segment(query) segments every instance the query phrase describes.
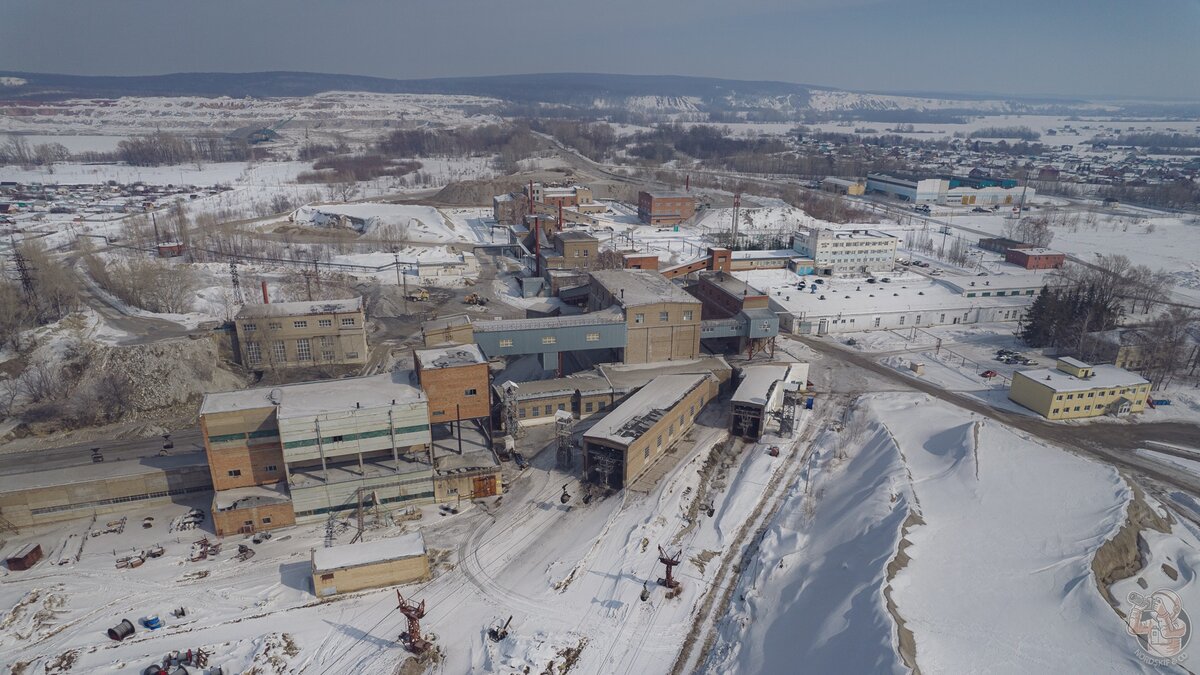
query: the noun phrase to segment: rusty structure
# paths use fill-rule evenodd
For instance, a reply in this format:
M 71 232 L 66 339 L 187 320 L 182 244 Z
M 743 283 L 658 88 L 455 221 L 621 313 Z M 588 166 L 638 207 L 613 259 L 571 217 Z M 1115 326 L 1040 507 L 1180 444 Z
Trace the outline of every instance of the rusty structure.
M 682 551 L 677 552 L 672 556 L 668 555 L 660 544 L 658 547 L 659 553 L 659 562 L 663 564 L 666 569 L 665 578 L 658 578 L 658 584 L 672 590 L 676 590 L 680 588 L 680 582 L 673 577 L 673 569 L 681 563 L 681 557 Z
M 397 589 L 398 608 L 407 619 L 408 628 L 406 633 L 402 634 L 400 638 L 410 652 L 421 655 L 431 647 L 431 643 L 423 638 L 421 634 L 420 621 L 426 614 L 426 608 L 423 600 L 418 604 L 403 597 Z

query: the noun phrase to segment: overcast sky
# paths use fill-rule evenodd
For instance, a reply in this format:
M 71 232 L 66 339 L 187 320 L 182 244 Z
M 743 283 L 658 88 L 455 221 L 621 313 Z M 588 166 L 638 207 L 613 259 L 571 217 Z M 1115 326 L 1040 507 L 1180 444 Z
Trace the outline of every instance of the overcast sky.
M 593 0 L 585 3 L 574 0 L 0 0 L 0 69 L 79 74 L 151 74 L 192 71 L 297 70 L 403 78 L 549 72 L 590 72 L 693 75 L 786 81 L 872 91 L 916 90 L 1200 99 L 1200 0 Z

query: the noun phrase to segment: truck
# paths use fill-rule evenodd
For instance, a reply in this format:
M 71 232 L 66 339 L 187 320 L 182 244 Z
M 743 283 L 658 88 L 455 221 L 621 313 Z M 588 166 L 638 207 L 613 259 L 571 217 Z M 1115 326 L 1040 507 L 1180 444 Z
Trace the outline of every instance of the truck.
M 406 299 L 410 301 L 424 302 L 430 300 L 430 294 L 426 289 L 418 287 L 417 288 L 411 289 L 407 292 Z

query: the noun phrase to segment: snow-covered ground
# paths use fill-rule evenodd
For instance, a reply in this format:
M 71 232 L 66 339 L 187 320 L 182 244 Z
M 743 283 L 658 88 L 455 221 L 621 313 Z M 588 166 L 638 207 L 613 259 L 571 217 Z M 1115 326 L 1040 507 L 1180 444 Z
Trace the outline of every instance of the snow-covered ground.
M 906 672 L 901 647 L 923 672 L 1153 672 L 1137 658 L 1137 643 L 1099 593 L 1091 568 L 1091 555 L 1120 528 L 1131 492 L 1115 470 L 1032 440 L 1005 427 L 924 396 L 909 394 L 871 395 L 840 431 L 828 430 L 820 437 L 808 467 L 761 542 L 759 561 L 743 576 L 706 673 L 792 672 L 797 663 L 816 672 Z M 1186 605 L 1200 604 L 1191 574 L 1196 536 L 1180 525 L 1171 534 L 1150 539 L 1154 556 L 1188 560 L 1183 576 L 1175 582 L 1160 574 L 1150 580 L 1179 592 Z
M 690 435 L 695 439 L 665 466 L 665 476 L 644 492 L 627 491 L 583 505 L 580 485 L 552 469 L 554 452 L 541 453 L 504 496 L 448 517 L 428 506 L 421 519 L 367 531 L 367 542 L 420 528 L 438 570 L 432 581 L 400 588 L 405 596 L 425 601 L 429 612 L 421 624 L 443 652 L 440 672 L 547 672 L 551 661 L 562 665 L 569 649 L 580 648 L 574 673 L 663 673 L 668 672 L 700 603 L 721 569 L 739 553 L 735 544 L 774 478 L 795 467 L 789 440 L 767 437 L 763 443 L 784 445 L 783 456 L 770 457 L 764 445 L 748 446 L 739 454 L 727 455 L 716 471 L 704 472 L 705 458 L 724 433 L 719 416 L 712 409 Z M 139 671 L 171 649 L 203 648 L 214 653 L 211 663 L 232 672 L 390 672 L 406 656 L 396 638 L 403 628 L 393 588 L 362 592 L 319 603 L 309 590 L 309 549 L 324 545 L 324 523 L 280 530 L 245 563 L 234 560 L 241 537 L 228 537 L 217 559 L 191 563 L 186 558 L 203 531 L 170 532 L 167 525 L 193 503 L 130 511 L 123 532 L 89 536 L 117 516 L 26 530 L 8 540 L 4 551 L 38 540 L 48 558 L 28 572 L 7 572 L 0 583 L 0 606 L 6 613 L 0 637 L 0 662 L 63 673 L 50 663 L 73 662 L 73 672 L 106 673 Z M 670 599 L 656 585 L 658 545 L 682 553 L 682 594 Z M 155 614 L 167 625 L 114 644 L 103 632 L 123 619 Z M 115 569 L 115 558 L 161 543 L 166 554 L 134 570 Z M 498 644 L 485 638 L 485 628 L 512 615 L 509 638 Z M 569 506 L 558 503 L 564 482 L 574 498 Z M 336 540 L 348 542 L 354 528 L 342 525 Z M 174 618 L 170 610 L 183 606 L 187 616 Z M 640 601 L 644 581 L 649 583 L 649 599 Z M 141 528 L 144 516 L 154 516 L 152 527 Z

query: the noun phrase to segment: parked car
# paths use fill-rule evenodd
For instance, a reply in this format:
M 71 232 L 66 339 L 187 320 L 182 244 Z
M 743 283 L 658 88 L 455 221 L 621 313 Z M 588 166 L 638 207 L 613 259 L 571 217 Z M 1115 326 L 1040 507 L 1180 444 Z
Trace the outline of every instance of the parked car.
M 987 213 L 990 211 L 989 210 L 982 207 L 976 207 L 972 209 L 972 212 L 977 213 Z
M 989 379 L 999 376 L 998 375 L 997 371 L 991 370 L 987 370 L 980 374 L 982 378 Z

